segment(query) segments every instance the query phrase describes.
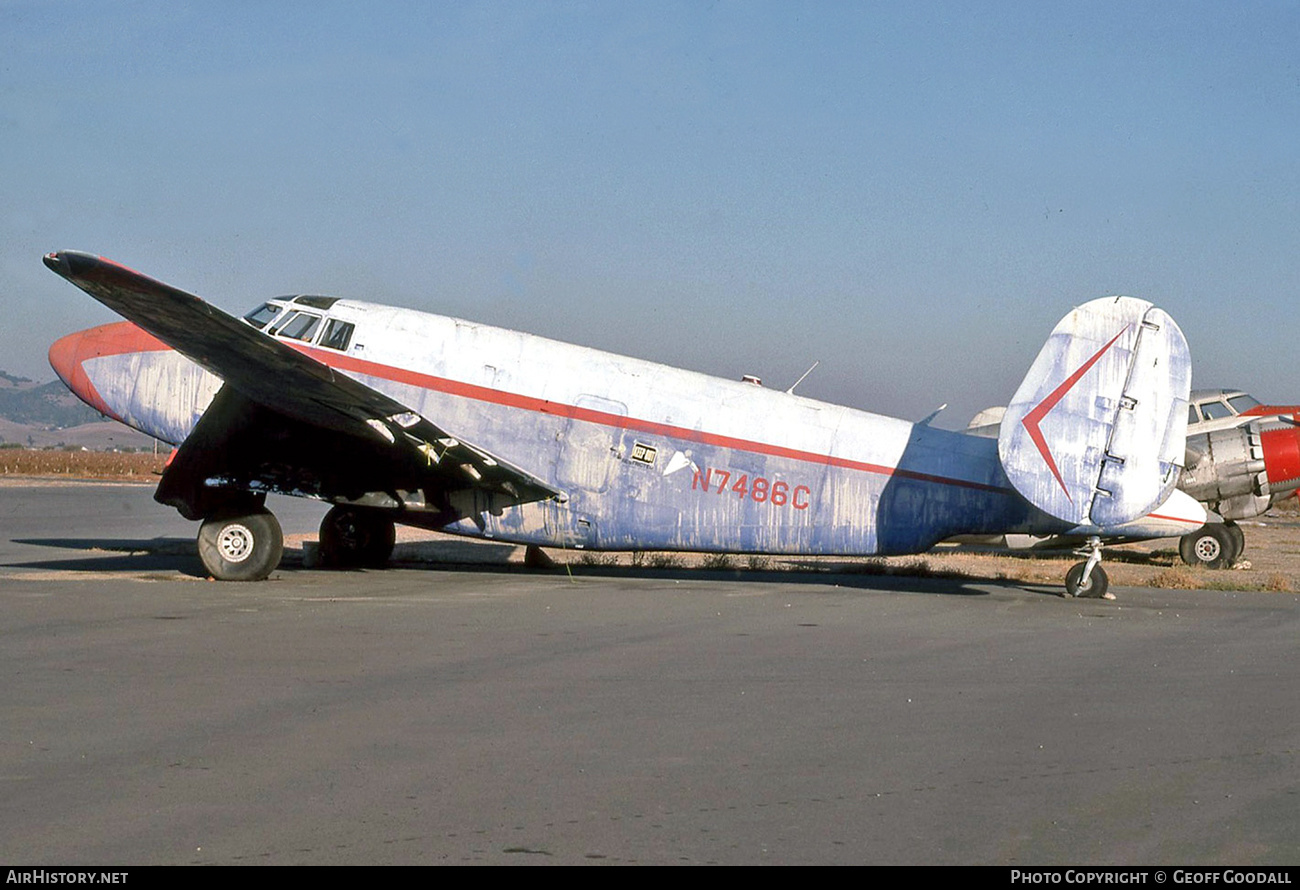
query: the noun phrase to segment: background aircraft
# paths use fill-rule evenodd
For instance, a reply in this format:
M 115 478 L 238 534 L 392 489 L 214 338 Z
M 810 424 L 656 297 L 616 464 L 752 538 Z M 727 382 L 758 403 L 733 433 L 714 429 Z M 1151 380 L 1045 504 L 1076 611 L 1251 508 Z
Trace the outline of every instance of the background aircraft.
M 515 332 L 393 307 L 308 295 L 269 300 L 239 320 L 186 293 L 90 254 L 67 251 L 46 256 L 46 266 L 132 321 L 65 336 L 50 348 L 51 365 L 72 390 L 102 413 L 177 445 L 154 497 L 201 523 L 199 553 L 213 577 L 230 580 L 264 579 L 279 563 L 283 536 L 264 499 L 269 491 L 334 503 L 321 528 L 321 550 L 334 563 L 381 564 L 392 550 L 394 522 L 536 546 L 750 553 L 891 554 L 920 552 L 961 533 L 1075 534 L 1089 539 L 1088 558 L 1067 574 L 1067 593 L 1101 596 L 1108 584 L 1099 564 L 1103 536 L 1162 537 L 1197 529 L 1205 520 L 1202 507 L 1175 489 L 1185 436 L 1191 358 L 1174 320 L 1144 301 L 1120 296 L 1093 301 L 1071 312 L 1055 329 L 1011 402 L 997 442 Z
M 1296 428 L 1300 406 L 1267 406 L 1240 390 L 1198 390 L 1192 394 L 1188 421 L 1186 465 L 1179 487 L 1222 518 L 1180 539 L 1180 553 L 1185 563 L 1216 568 L 1229 567 L 1241 557 L 1245 547 L 1245 535 L 1236 521 L 1262 515 L 1280 500 L 1293 495 L 1300 486 L 1300 428 Z
M 1188 564 L 1216 568 L 1230 567 L 1244 554 L 1245 536 L 1237 521 L 1262 515 L 1276 503 L 1295 494 L 1300 485 L 1300 405 L 1265 405 L 1241 390 L 1207 389 L 1191 392 L 1188 416 L 1185 466 L 1178 487 L 1204 505 L 1214 514 L 1203 527 L 1180 537 L 1180 556 Z M 989 408 L 973 418 L 966 432 L 977 436 L 997 437 L 1003 408 Z M 1010 536 L 1003 543 L 1014 549 L 1072 547 L 1069 543 L 1030 536 Z

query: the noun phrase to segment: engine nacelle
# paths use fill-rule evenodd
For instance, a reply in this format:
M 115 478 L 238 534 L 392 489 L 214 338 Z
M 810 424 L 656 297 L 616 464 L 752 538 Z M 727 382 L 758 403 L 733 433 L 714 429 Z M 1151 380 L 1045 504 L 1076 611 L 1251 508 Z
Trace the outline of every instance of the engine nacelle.
M 1262 515 L 1278 498 L 1300 488 L 1300 432 L 1293 422 L 1272 419 L 1261 419 L 1241 426 L 1188 437 L 1188 465 L 1183 471 L 1179 488 L 1197 500 L 1206 504 L 1226 520 L 1237 520 Z

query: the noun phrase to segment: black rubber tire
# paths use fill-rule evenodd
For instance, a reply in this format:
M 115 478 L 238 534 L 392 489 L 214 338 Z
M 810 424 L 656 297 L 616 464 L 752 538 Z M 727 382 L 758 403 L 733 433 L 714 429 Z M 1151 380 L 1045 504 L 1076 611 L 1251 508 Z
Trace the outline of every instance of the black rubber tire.
M 1235 560 L 1234 551 L 1237 550 L 1232 532 L 1223 523 L 1207 523 L 1195 532 L 1183 536 L 1180 540 L 1180 556 L 1187 565 L 1219 569 L 1230 567 Z
M 395 547 L 395 526 L 393 520 L 381 512 L 337 505 L 330 509 L 322 521 L 319 536 L 320 557 L 322 565 L 336 567 L 365 567 L 378 568 L 387 564 Z
M 1244 532 L 1236 522 L 1226 522 L 1225 527 L 1231 536 L 1234 543 L 1234 548 L 1232 555 L 1231 564 L 1235 564 L 1243 555 L 1246 547 L 1246 541 Z
M 262 509 L 252 512 L 226 512 L 206 519 L 201 525 L 197 540 L 200 559 L 213 578 L 224 581 L 258 581 L 266 579 L 279 565 L 283 552 L 283 534 L 277 519 L 268 511 Z
M 1099 564 L 1094 567 L 1089 575 L 1087 587 L 1079 587 L 1087 563 L 1081 562 L 1072 567 L 1067 573 L 1065 580 L 1066 594 L 1071 597 L 1094 598 L 1104 598 L 1108 591 L 1109 581 L 1107 574 Z

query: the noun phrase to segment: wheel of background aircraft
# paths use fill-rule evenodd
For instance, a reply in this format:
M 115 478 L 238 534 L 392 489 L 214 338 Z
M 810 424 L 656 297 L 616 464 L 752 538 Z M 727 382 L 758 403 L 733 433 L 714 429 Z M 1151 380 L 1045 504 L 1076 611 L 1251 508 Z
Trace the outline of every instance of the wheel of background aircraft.
M 340 505 L 335 505 L 326 515 L 321 524 L 319 537 L 321 558 L 324 565 L 342 567 L 380 567 L 386 564 L 391 556 L 395 542 L 395 525 L 391 519 L 379 512 Z
M 1086 562 L 1080 562 L 1072 567 L 1066 575 L 1065 584 L 1067 595 L 1073 597 L 1096 598 L 1104 598 L 1108 590 L 1109 580 L 1107 575 L 1100 565 L 1096 565 L 1090 573 L 1087 586 L 1083 587 L 1080 583 L 1086 566 Z
M 198 551 L 204 565 L 214 578 L 225 581 L 256 581 L 265 579 L 279 564 L 283 551 L 283 534 L 277 519 L 268 510 L 260 509 L 252 512 L 222 513 L 207 519 L 202 523 L 198 536 Z
M 1236 522 L 1226 522 L 1225 527 L 1229 532 L 1232 537 L 1235 547 L 1232 557 L 1232 564 L 1238 561 L 1244 552 L 1246 544 L 1244 532 Z
M 1189 565 L 1218 569 L 1232 566 L 1244 545 L 1244 533 L 1239 547 L 1236 537 L 1230 527 L 1222 523 L 1208 523 L 1195 532 L 1184 536 L 1180 539 L 1180 557 Z

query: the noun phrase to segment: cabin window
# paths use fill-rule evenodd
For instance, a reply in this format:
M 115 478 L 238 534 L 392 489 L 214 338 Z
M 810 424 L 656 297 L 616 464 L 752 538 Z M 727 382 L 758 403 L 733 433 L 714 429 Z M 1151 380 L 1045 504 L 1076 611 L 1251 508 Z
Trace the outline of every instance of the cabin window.
M 304 341 L 310 341 L 315 333 L 321 320 L 320 316 L 302 312 L 292 313 L 289 318 L 275 329 L 274 334 L 286 338 Z
M 1203 414 L 1207 420 L 1215 420 L 1233 416 L 1231 410 L 1223 403 L 1219 401 L 1203 402 L 1200 407 Z
M 282 308 L 269 303 L 266 303 L 244 316 L 244 320 L 252 326 L 260 330 L 264 329 L 280 312 Z
M 1228 399 L 1229 404 L 1236 413 L 1241 414 L 1259 406 L 1261 403 L 1250 395 L 1244 394 L 1233 396 Z
M 325 330 L 319 345 L 341 351 L 347 351 L 354 329 L 354 324 L 335 319 L 329 319 L 326 324 Z

